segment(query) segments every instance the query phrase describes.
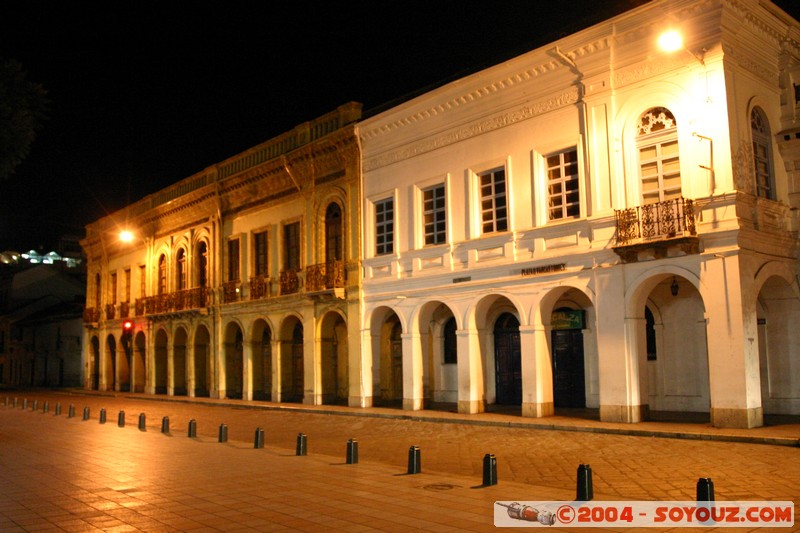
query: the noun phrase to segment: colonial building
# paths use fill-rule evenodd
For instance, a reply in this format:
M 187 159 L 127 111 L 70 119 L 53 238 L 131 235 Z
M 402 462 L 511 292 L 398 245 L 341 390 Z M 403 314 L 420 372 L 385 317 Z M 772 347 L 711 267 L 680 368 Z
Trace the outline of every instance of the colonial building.
M 800 289 L 798 285 L 798 209 L 800 205 L 800 24 L 766 0 L 655 0 L 636 9 L 505 62 L 436 89 L 361 122 L 358 127 L 363 151 L 364 236 L 362 353 L 353 365 L 364 368 L 361 404 L 398 401 L 407 409 L 455 405 L 461 413 L 479 413 L 494 405 L 510 406 L 524 416 L 544 417 L 562 408 L 593 408 L 604 421 L 631 422 L 658 418 L 661 413 L 701 413 L 719 427 L 761 426 L 765 414 L 800 414 Z
M 146 393 L 321 403 L 360 403 L 360 396 L 352 392 L 360 370 L 351 366 L 346 354 L 360 351 L 360 162 L 354 123 L 361 117 L 360 104 L 349 104 L 174 184 L 88 226 L 82 244 L 87 257 L 88 293 L 84 317 L 86 387 L 100 390 L 141 391 Z

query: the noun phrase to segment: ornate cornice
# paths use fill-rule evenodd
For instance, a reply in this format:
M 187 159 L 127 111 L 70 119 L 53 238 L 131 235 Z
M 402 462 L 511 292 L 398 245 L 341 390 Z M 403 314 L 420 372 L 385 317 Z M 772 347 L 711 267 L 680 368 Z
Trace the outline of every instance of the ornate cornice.
M 556 96 L 527 105 L 519 107 L 501 114 L 431 137 L 427 137 L 413 144 L 381 155 L 364 162 L 364 172 L 379 168 L 435 150 L 491 131 L 496 130 L 575 103 L 579 100 L 579 88 L 572 86 Z

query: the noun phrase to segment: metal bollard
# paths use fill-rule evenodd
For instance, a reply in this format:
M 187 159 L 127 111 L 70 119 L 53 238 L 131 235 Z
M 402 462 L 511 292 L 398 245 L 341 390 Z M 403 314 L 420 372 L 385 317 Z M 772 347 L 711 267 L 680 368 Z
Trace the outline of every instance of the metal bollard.
M 296 446 L 296 456 L 307 456 L 307 437 L 304 433 L 299 433 L 297 437 Z
M 17 408 L 18 404 L 18 398 L 15 397 L 13 401 L 13 407 L 16 408 Z
M 22 409 L 25 410 L 27 410 L 28 406 L 28 401 L 26 397 L 25 399 L 23 399 Z
M 228 438 L 228 429 L 227 425 L 223 423 L 224 424 L 220 424 L 219 430 L 218 441 L 219 443 L 223 443 L 227 442 Z
M 32 406 L 31 410 L 35 412 L 36 411 L 38 410 L 38 400 L 34 400 Z
M 73 418 L 75 415 L 75 408 L 73 404 L 70 404 L 68 411 L 68 418 Z
M 6 396 L 4 399 L 4 407 L 7 407 L 9 402 L 9 398 Z
M 576 501 L 589 501 L 593 499 L 593 494 L 592 473 L 590 465 L 586 464 L 580 464 L 577 471 L 577 492 Z
M 346 464 L 358 464 L 358 444 L 356 440 L 352 438 L 347 441 L 346 456 Z
M 197 424 L 195 419 L 191 419 L 189 422 L 188 431 L 188 437 L 191 438 L 195 438 L 197 435 Z
M 100 424 L 105 424 L 106 422 L 106 412 L 105 408 L 101 408 L 100 410 L 99 421 Z
M 83 410 L 83 419 L 84 421 L 89 420 L 90 414 L 90 408 L 87 406 L 85 406 Z
M 122 409 L 118 415 L 118 427 L 125 427 L 125 413 Z
M 254 443 L 254 448 L 259 449 L 264 447 L 264 430 L 261 428 L 256 428 L 255 432 Z
M 421 472 L 421 452 L 419 446 L 411 446 L 408 453 L 408 474 L 417 474 Z
M 138 429 L 142 431 L 146 431 L 146 418 L 145 413 L 140 413 L 138 420 Z
M 714 486 L 713 482 L 711 478 L 699 478 L 697 482 L 696 489 L 696 500 L 699 502 L 704 501 L 708 501 L 710 502 L 715 501 L 714 490 Z
M 60 416 L 62 412 L 62 408 L 60 402 L 57 402 L 56 406 L 55 407 L 55 414 L 56 416 Z
M 163 416 L 162 419 L 161 432 L 164 433 L 169 433 L 170 429 L 169 428 L 169 420 L 168 416 Z
M 43 404 L 42 412 L 43 414 L 49 412 L 49 404 L 46 400 Z
M 497 484 L 497 473 L 496 458 L 494 454 L 485 454 L 483 461 L 483 486 L 491 486 Z

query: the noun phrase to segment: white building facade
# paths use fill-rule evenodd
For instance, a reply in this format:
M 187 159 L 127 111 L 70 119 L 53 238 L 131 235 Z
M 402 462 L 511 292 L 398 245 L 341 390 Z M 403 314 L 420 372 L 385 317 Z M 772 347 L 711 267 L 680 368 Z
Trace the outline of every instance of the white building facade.
M 800 414 L 800 350 L 797 219 L 800 197 L 800 24 L 773 5 L 755 0 L 655 0 L 639 8 L 488 69 L 443 86 L 361 122 L 364 233 L 361 354 L 351 354 L 351 367 L 363 369 L 353 405 L 399 404 L 410 410 L 456 404 L 460 413 L 479 413 L 494 406 L 509 406 L 525 416 L 541 417 L 572 408 L 598 409 L 601 421 L 636 422 L 674 413 L 701 413 L 717 427 L 762 426 L 765 414 Z M 660 50 L 657 39 L 669 29 L 679 32 L 684 44 L 672 53 Z

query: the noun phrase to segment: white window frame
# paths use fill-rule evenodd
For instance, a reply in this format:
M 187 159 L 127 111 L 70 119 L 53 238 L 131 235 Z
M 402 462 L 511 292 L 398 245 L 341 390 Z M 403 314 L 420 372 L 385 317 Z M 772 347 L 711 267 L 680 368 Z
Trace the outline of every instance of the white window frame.
M 415 184 L 413 192 L 414 212 L 414 228 L 413 241 L 415 249 L 434 247 L 443 245 L 451 241 L 451 216 L 452 212 L 451 205 L 451 191 L 449 175 L 442 175 Z M 426 191 L 430 190 L 439 187 L 444 187 L 444 201 L 445 233 L 444 242 L 433 244 L 426 244 L 425 203 L 424 196 Z
M 674 112 L 670 109 L 665 107 L 675 119 L 674 126 L 648 133 L 640 133 L 639 126 L 642 117 L 654 109 L 658 109 L 662 106 L 655 106 L 647 109 L 637 120 L 637 125 L 635 141 L 636 165 L 640 192 L 639 197 L 642 205 L 657 203 L 682 197 L 684 181 L 681 166 L 681 146 L 677 123 Z M 677 189 L 665 187 L 665 177 L 670 173 L 664 172 L 664 163 L 677 157 L 679 185 Z M 646 192 L 644 185 L 645 181 L 642 171 L 644 164 L 655 164 L 656 171 L 654 179 L 657 183 L 657 188 Z M 677 145 L 677 155 L 673 157 L 666 157 L 663 153 L 663 147 L 673 142 Z M 652 147 L 656 150 L 656 157 L 643 160 L 641 156 L 643 150 Z M 653 194 L 654 191 L 659 195 L 656 199 Z
M 499 235 L 513 231 L 513 217 L 514 209 L 512 203 L 513 180 L 509 158 L 495 160 L 470 167 L 467 171 L 470 182 L 470 196 L 469 200 L 471 219 L 469 223 L 470 233 L 467 238 L 477 238 L 482 236 Z M 481 177 L 496 170 L 503 170 L 505 174 L 506 228 L 500 231 L 483 232 L 483 215 L 481 183 Z
M 774 162 L 772 151 L 771 126 L 764 110 L 759 106 L 754 106 L 750 111 L 749 118 L 753 156 L 753 166 L 755 186 L 755 193 L 757 197 L 776 201 L 777 197 Z M 760 120 L 760 128 L 756 127 L 753 120 L 756 115 Z M 764 173 L 759 171 L 759 164 L 765 169 Z M 759 154 L 758 147 L 763 150 L 763 154 Z
M 557 150 L 551 151 L 541 156 L 543 189 L 543 217 L 545 222 L 550 224 L 573 220 L 581 218 L 584 212 L 583 206 L 584 190 L 582 176 L 581 151 L 579 145 L 573 145 Z M 568 208 L 570 204 L 566 203 L 567 194 L 564 184 L 574 181 L 577 188 L 574 192 L 578 194 L 577 201 L 573 204 L 577 209 L 577 214 L 568 215 Z M 563 172 L 566 167 L 563 160 L 564 154 L 575 152 L 575 173 L 570 175 L 571 179 L 567 180 Z M 550 200 L 557 195 L 565 202 L 559 206 L 562 216 L 556 218 L 552 217 L 553 207 Z M 550 180 L 550 169 L 558 168 L 560 176 L 558 180 Z M 553 168 L 549 166 L 548 159 L 559 156 L 559 164 Z M 554 182 L 561 185 L 561 191 L 555 194 L 551 192 L 551 186 Z
M 371 242 L 372 255 L 375 257 L 390 256 L 397 253 L 397 236 L 398 232 L 396 215 L 397 211 L 397 200 L 396 195 L 386 195 L 371 201 L 371 221 L 370 225 L 373 235 Z M 391 250 L 378 251 L 380 246 L 386 246 L 387 243 L 378 244 L 378 240 L 380 233 L 378 228 L 387 225 L 391 225 Z M 379 211 L 379 206 L 385 204 L 390 201 L 392 202 L 391 220 L 385 220 L 379 223 L 378 221 Z

